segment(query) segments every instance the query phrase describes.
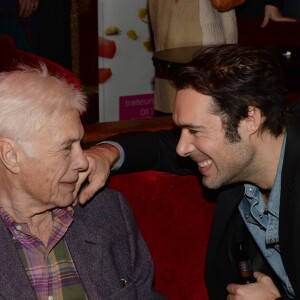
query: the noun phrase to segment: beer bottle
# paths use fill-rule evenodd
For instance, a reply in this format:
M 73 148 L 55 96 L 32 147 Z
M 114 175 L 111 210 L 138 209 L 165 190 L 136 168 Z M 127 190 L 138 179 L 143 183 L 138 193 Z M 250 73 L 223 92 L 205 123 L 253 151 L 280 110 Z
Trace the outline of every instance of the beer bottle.
M 238 243 L 237 245 L 236 252 L 237 262 L 238 264 L 238 268 L 242 283 L 247 284 L 256 282 L 256 280 L 253 274 L 253 271 L 250 259 L 249 258 L 243 244 L 242 243 Z

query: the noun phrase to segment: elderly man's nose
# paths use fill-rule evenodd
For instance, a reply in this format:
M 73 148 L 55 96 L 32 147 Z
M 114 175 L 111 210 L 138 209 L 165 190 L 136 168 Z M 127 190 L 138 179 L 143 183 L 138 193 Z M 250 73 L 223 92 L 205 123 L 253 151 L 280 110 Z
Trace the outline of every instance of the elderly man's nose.
M 76 154 L 75 161 L 75 169 L 78 169 L 80 171 L 85 171 L 87 170 L 89 165 L 88 162 L 88 161 L 81 148 L 80 151 Z

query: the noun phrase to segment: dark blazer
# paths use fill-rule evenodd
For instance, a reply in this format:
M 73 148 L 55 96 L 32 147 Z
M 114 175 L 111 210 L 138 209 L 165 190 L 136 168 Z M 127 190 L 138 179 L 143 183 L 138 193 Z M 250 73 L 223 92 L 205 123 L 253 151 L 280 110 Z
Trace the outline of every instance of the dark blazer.
M 247 230 L 241 228 L 240 217 L 237 213 L 237 207 L 243 195 L 243 185 L 238 185 L 233 187 L 224 189 L 220 194 L 216 208 L 212 225 L 207 254 L 206 267 L 206 281 L 209 293 L 211 299 L 226 299 L 226 293 L 225 289 L 227 284 L 238 281 L 236 263 L 233 258 L 231 247 L 232 236 L 238 231 L 244 230 L 243 233 L 248 236 L 248 242 L 252 243 L 251 238 Z M 279 229 L 280 247 L 283 263 L 297 297 L 300 300 L 300 244 L 298 240 L 300 235 L 300 126 L 292 126 L 287 131 L 287 139 L 282 174 L 280 206 L 280 218 Z M 255 257 L 260 254 L 258 248 L 253 243 L 251 256 Z M 260 266 L 255 270 L 263 271 L 269 266 L 262 260 Z M 278 278 L 269 270 L 265 271 L 277 282 Z
M 94 199 L 84 207 L 77 206 L 75 209 L 74 220 L 66 234 L 66 241 L 80 278 L 90 300 L 107 299 L 125 300 L 142 299 L 166 299 L 152 290 L 153 272 L 152 258 L 146 245 L 137 227 L 129 207 L 121 194 L 108 188 L 96 195 Z M 36 299 L 35 293 L 15 248 L 12 239 L 0 217 L 0 299 L 12 300 L 19 299 Z M 129 284 L 124 288 L 121 279 L 126 279 Z

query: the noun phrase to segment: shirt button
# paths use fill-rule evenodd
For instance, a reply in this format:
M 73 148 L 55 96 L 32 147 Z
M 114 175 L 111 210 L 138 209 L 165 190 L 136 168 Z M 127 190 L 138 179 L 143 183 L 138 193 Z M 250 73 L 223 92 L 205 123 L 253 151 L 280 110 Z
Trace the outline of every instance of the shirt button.
M 53 300 L 54 298 L 51 294 L 49 297 L 48 295 L 48 300 Z
M 21 231 L 22 230 L 22 226 L 20 225 L 16 225 L 16 230 Z

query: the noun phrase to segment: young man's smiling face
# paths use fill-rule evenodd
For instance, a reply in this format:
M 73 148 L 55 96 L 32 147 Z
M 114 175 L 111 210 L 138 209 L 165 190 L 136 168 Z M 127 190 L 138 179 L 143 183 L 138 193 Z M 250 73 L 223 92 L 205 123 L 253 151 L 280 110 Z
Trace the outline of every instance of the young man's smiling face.
M 239 181 L 247 181 L 247 174 L 251 174 L 251 163 L 254 158 L 254 147 L 252 147 L 248 137 L 245 122 L 241 120 L 238 130 L 241 140 L 236 143 L 232 143 L 226 139 L 221 117 L 213 114 L 211 109 L 213 101 L 211 97 L 200 93 L 192 89 L 188 88 L 177 92 L 175 107 L 173 118 L 175 123 L 182 128 L 181 136 L 177 147 L 177 151 L 180 156 L 188 156 L 197 163 L 199 171 L 203 176 L 203 184 L 209 188 L 216 188 Z

